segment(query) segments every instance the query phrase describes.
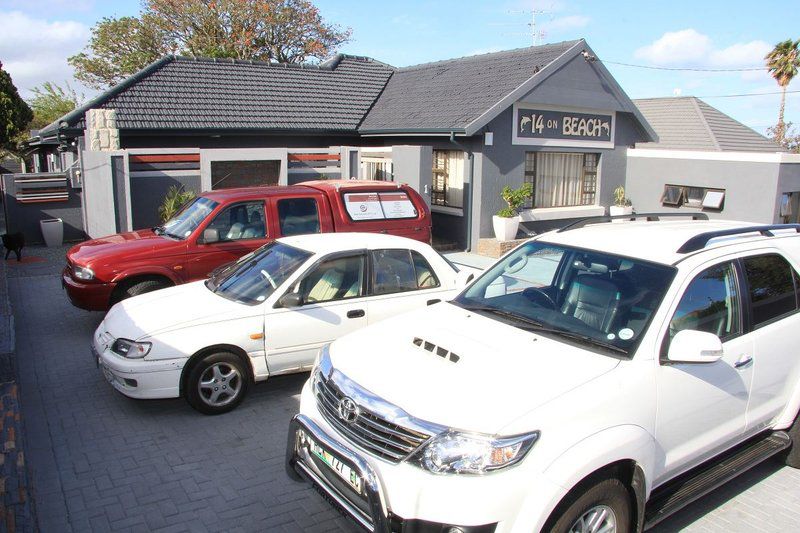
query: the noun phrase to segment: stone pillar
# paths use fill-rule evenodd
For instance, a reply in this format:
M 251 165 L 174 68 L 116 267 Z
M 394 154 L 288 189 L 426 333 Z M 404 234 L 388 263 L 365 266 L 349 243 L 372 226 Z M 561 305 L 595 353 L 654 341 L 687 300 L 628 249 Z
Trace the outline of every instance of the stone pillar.
M 92 151 L 106 151 L 119 150 L 120 146 L 119 131 L 116 126 L 116 112 L 112 109 L 89 109 L 86 114 L 86 133 L 88 149 Z

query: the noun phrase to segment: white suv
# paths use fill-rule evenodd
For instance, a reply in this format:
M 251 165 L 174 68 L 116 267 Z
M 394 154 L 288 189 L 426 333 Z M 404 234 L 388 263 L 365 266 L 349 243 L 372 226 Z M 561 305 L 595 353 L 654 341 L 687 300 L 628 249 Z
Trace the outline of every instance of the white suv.
M 300 413 L 292 420 L 287 449 L 287 471 L 306 478 L 364 527 L 378 531 L 517 532 L 623 532 L 643 530 L 762 460 L 781 452 L 790 466 L 800 466 L 800 423 L 795 422 L 800 404 L 800 234 L 800 225 L 754 226 L 741 223 L 639 215 L 629 222 L 607 224 L 608 217 L 590 220 L 534 238 L 507 254 L 451 301 L 384 322 L 339 339 L 323 350 L 301 397 Z

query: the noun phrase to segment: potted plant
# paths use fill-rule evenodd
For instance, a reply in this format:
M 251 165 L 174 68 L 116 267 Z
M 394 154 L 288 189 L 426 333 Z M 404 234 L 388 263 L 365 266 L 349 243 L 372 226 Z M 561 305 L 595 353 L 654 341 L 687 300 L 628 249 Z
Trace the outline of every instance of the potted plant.
M 501 198 L 506 202 L 507 206 L 497 212 L 493 219 L 493 227 L 496 239 L 499 241 L 506 241 L 513 240 L 516 236 L 520 220 L 517 215 L 520 208 L 528 198 L 532 197 L 532 184 L 526 183 L 517 189 L 512 189 L 508 186 L 504 187 L 501 193 Z
M 613 191 L 615 202 L 615 204 L 608 209 L 611 216 L 625 215 L 629 215 L 633 213 L 633 209 L 631 201 L 625 194 L 625 189 L 623 186 L 619 186 Z

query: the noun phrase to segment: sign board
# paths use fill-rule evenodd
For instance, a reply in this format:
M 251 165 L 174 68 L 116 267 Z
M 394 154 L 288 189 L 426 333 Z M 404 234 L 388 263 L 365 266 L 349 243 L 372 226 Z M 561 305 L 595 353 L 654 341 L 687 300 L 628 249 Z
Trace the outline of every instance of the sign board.
M 380 202 L 386 218 L 389 219 L 414 218 L 417 216 L 417 212 L 413 204 L 405 192 L 394 192 L 390 193 L 379 193 Z
M 514 121 L 513 144 L 522 144 L 552 146 L 565 146 L 599 148 L 612 148 L 614 139 L 615 113 L 599 113 L 572 111 L 560 109 L 551 109 L 544 107 L 529 107 L 522 105 L 514 105 Z
M 377 193 L 345 193 L 344 197 L 346 209 L 353 221 L 369 220 L 380 220 L 385 219 Z

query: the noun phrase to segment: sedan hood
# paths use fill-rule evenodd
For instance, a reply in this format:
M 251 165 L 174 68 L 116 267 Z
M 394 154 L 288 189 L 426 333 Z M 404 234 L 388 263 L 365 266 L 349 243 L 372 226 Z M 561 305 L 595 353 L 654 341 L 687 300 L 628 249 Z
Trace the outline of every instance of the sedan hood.
M 341 338 L 332 344 L 330 354 L 333 367 L 376 395 L 398 406 L 417 418 L 461 430 L 495 434 L 522 415 L 611 370 L 620 363 L 617 359 L 534 334 L 450 304 L 439 304 L 427 309 L 388 320 Z
M 206 288 L 203 280 L 192 283 L 163 289 L 124 300 L 113 306 L 106 316 L 105 323 L 107 331 L 115 337 L 122 337 L 134 340 L 182 327 L 194 326 L 253 315 L 262 312 L 253 307 L 231 301 L 215 294 Z

